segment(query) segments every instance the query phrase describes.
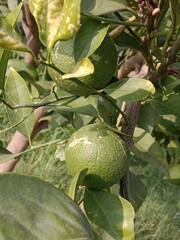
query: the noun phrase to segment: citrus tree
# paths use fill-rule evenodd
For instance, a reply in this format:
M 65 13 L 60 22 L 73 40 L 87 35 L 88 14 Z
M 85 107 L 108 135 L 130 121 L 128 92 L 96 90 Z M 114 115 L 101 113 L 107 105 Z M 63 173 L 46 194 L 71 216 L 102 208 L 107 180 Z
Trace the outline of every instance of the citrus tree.
M 59 144 L 64 151 L 68 171 L 73 176 L 69 188 L 64 190 L 31 176 L 4 173 L 0 174 L 0 239 L 55 239 L 133 239 L 135 235 L 134 230 L 134 212 L 138 210 L 145 198 L 147 190 L 143 175 L 143 167 L 150 164 L 163 173 L 165 179 L 175 184 L 179 184 L 180 170 L 179 134 L 180 130 L 179 58 L 180 42 L 179 34 L 180 18 L 180 1 L 156 0 L 135 1 L 123 0 L 53 0 L 31 0 L 27 1 L 1 1 L 0 32 L 0 103 L 6 107 L 11 123 L 10 128 L 0 130 L 4 132 L 14 128 L 29 139 L 30 146 L 26 151 L 11 154 L 0 141 L 0 163 L 6 164 L 11 158 L 16 158 L 25 153 L 52 144 Z M 45 108 L 46 113 L 55 119 L 59 113 L 59 125 L 63 126 L 70 125 L 74 133 L 69 137 L 62 137 L 52 142 L 45 143 L 38 146 L 33 146 L 32 135 L 36 125 L 34 112 L 41 107 Z M 43 82 L 39 76 L 39 70 L 46 72 Z

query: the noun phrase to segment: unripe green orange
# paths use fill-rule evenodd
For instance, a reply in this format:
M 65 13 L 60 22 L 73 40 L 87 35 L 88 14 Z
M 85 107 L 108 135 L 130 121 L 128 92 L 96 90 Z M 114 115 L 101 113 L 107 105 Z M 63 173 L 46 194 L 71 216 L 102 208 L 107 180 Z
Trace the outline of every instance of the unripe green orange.
M 89 168 L 86 176 L 84 179 L 83 184 L 90 188 L 97 189 L 102 189 L 107 188 L 118 182 L 120 178 L 124 175 L 128 168 L 129 164 L 129 152 L 127 147 L 123 140 L 116 134 L 110 130 L 103 124 L 91 124 L 83 127 L 73 133 L 68 142 L 66 147 L 65 154 L 67 168 L 70 174 L 74 176 L 85 168 Z
M 107 35 L 101 44 L 93 54 L 89 58 L 91 62 L 94 66 L 94 73 L 88 76 L 84 77 L 79 77 L 78 80 L 87 85 L 97 90 L 104 88 L 110 81 L 114 75 L 117 67 L 117 51 L 115 47 L 113 42 L 108 35 Z M 71 73 L 76 63 L 74 57 L 74 38 L 67 41 L 58 42 L 55 47 L 51 55 L 52 63 L 61 71 L 65 73 Z M 48 69 L 49 74 L 54 81 L 58 82 L 59 87 L 66 91 L 78 96 L 85 95 L 89 95 L 93 93 L 93 91 L 88 89 L 80 84 L 75 78 L 71 79 L 62 80 L 60 74 L 52 69 Z

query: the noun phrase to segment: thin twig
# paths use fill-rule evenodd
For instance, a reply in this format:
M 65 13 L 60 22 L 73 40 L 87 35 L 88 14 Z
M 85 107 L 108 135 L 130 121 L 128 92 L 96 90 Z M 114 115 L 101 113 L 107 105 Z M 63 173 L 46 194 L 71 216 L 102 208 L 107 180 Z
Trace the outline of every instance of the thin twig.
M 117 24 L 120 25 L 120 24 L 126 26 L 133 26 L 140 27 L 144 27 L 144 25 L 138 22 L 128 22 L 117 20 L 110 19 L 102 17 L 96 16 L 92 14 L 86 13 L 82 13 L 82 15 L 87 16 L 98 21 L 104 22 Z
M 63 97 L 65 98 L 60 98 L 56 99 L 46 102 L 36 103 L 32 104 L 28 104 L 22 105 L 12 106 L 3 99 L 0 99 L 4 104 L 12 110 L 23 108 L 32 108 L 36 109 L 36 108 L 49 105 L 57 102 L 61 100 L 66 100 L 64 99 L 73 98 L 71 97 Z
M 21 120 L 10 127 L 6 128 L 2 130 L 0 130 L 0 133 L 2 133 L 10 130 L 18 126 L 19 125 L 31 115 L 34 111 L 33 109 L 29 114 L 21 119 Z

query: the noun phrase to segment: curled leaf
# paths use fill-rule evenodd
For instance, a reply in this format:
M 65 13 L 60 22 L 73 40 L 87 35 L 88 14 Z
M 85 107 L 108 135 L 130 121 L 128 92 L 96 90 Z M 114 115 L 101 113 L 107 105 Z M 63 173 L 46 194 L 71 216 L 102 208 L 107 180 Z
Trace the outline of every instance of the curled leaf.
M 76 64 L 73 71 L 71 72 L 73 73 L 65 74 L 62 76 L 62 79 L 77 78 L 87 76 L 91 74 L 93 74 L 94 70 L 94 67 L 90 60 L 87 58 L 85 58 L 80 61 L 80 62 Z

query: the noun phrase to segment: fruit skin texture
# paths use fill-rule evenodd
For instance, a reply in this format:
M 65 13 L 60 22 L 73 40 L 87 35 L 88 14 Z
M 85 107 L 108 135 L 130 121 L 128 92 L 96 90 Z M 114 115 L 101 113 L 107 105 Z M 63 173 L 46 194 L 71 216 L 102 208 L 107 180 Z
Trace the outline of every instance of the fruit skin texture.
M 65 156 L 66 160 L 67 168 L 70 174 L 74 176 L 82 170 L 88 168 L 87 174 L 83 182 L 84 185 L 90 188 L 97 189 L 102 189 L 107 188 L 118 182 L 118 181 L 125 173 L 128 168 L 129 162 L 129 152 L 127 147 L 123 140 L 120 139 L 115 133 L 108 129 L 105 125 L 96 123 L 97 124 L 88 125 L 81 128 L 72 134 L 67 144 L 65 152 Z
M 79 78 L 80 81 L 97 90 L 99 90 L 103 88 L 109 83 L 113 76 L 116 70 L 117 64 L 117 51 L 115 47 L 113 42 L 108 35 L 107 35 L 99 47 L 89 58 L 94 66 L 94 73 L 88 76 Z M 69 39 L 71 40 L 66 41 L 58 42 L 55 47 L 51 55 L 52 63 L 60 70 L 65 73 L 71 73 L 76 63 L 74 57 L 74 38 Z M 88 89 L 80 84 L 75 78 L 71 79 L 61 80 L 61 75 L 54 70 L 49 68 L 48 72 L 50 76 L 54 81 L 58 83 L 59 87 L 68 92 L 78 96 L 89 95 L 93 93 L 93 91 Z

